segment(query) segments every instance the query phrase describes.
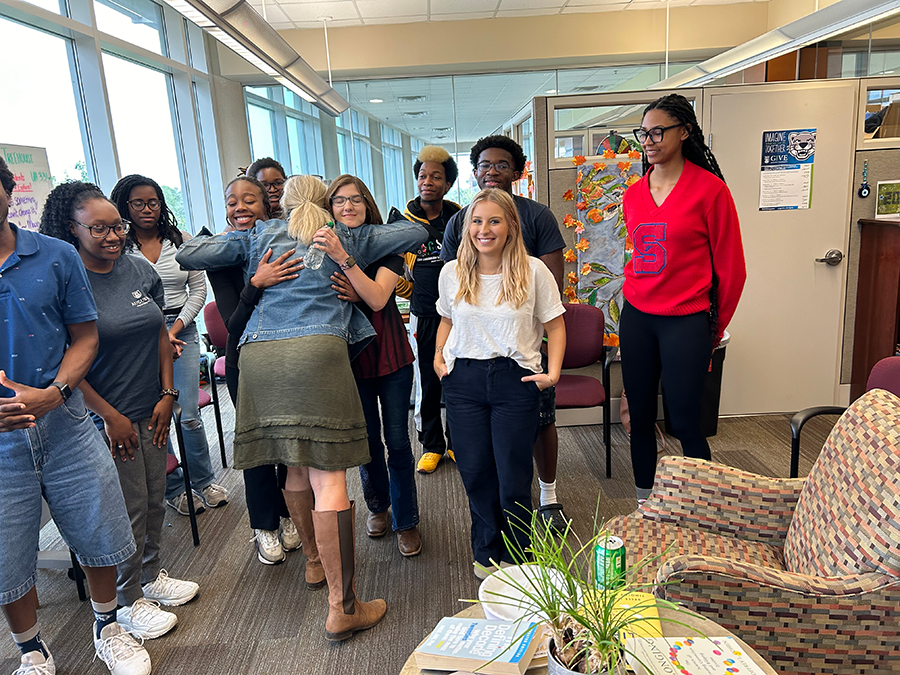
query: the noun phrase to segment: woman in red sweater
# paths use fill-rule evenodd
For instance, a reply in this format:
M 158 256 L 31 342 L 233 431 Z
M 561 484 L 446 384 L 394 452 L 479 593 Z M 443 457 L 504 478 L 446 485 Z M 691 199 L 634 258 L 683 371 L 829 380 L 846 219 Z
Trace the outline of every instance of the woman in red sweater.
M 632 418 L 631 451 L 638 500 L 647 499 L 653 486 L 657 457 L 654 426 L 657 415 L 657 394 L 661 376 L 673 431 L 687 456 L 710 460 L 710 449 L 700 425 L 701 394 L 714 350 L 736 309 L 746 277 L 745 265 L 737 212 L 714 156 L 706 145 L 692 106 L 685 97 L 672 93 L 653 102 L 644 111 L 641 127 L 634 132 L 644 151 L 645 176 L 626 191 L 623 204 L 628 235 L 634 246 L 632 258 L 625 266 L 624 303 L 620 321 L 623 378 Z

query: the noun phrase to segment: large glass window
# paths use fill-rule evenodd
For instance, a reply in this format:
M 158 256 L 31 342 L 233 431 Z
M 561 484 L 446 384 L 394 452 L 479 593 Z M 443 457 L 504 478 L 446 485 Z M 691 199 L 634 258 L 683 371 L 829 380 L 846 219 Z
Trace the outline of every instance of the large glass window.
M 406 195 L 402 150 L 402 140 L 400 132 L 385 125 L 381 125 L 383 165 L 385 180 L 385 194 L 387 206 L 396 206 L 402 210 L 407 200 Z
M 3 37 L 4 50 L 11 54 L 28 54 L 29 67 L 41 77 L 12 76 L 4 79 L 0 109 L 0 140 L 9 144 L 46 148 L 50 170 L 55 183 L 70 179 L 85 180 L 90 178 L 87 172 L 79 122 L 78 100 L 73 83 L 76 79 L 72 68 L 71 43 L 67 40 L 0 17 L 0 33 Z
M 165 33 L 163 29 L 161 7 L 150 0 L 94 0 L 94 9 L 98 28 L 104 32 L 158 54 L 167 55 Z
M 251 154 L 254 159 L 265 157 L 275 157 L 274 122 L 274 114 L 271 110 L 252 104 L 248 104 L 248 119 L 251 147 Z
M 369 135 L 369 118 L 354 110 L 351 113 L 353 136 L 353 150 L 355 161 L 356 175 L 372 189 L 372 150 Z
M 136 173 L 151 177 L 162 186 L 168 204 L 181 223 L 186 223 L 178 147 L 174 126 L 168 76 L 162 72 L 104 52 L 103 62 L 121 175 Z
M 291 171 L 295 174 L 308 174 L 324 176 L 324 165 L 322 159 L 321 136 L 318 120 L 310 118 L 287 116 L 287 124 L 291 161 Z

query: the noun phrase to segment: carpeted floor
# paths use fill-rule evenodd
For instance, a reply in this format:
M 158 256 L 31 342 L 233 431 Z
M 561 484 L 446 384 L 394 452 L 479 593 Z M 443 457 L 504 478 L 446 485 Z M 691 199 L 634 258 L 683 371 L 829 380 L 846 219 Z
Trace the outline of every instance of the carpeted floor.
M 303 553 L 291 553 L 284 564 L 264 567 L 257 560 L 245 508 L 242 479 L 238 471 L 218 469 L 217 481 L 231 492 L 229 505 L 199 515 L 200 547 L 191 546 L 189 520 L 168 508 L 162 543 L 163 565 L 172 576 L 199 582 L 201 594 L 189 604 L 174 609 L 180 623 L 172 633 L 146 643 L 157 675 L 217 675 L 221 674 L 396 675 L 415 646 L 443 616 L 454 614 L 465 606 L 459 599 L 476 597 L 478 581 L 472 572 L 467 501 L 454 464 L 445 459 L 433 475 L 416 475 L 424 550 L 418 558 L 402 558 L 392 535 L 374 541 L 364 535 L 365 510 L 357 471 L 348 472 L 351 496 L 357 500 L 357 589 L 361 599 L 386 598 L 388 614 L 378 626 L 336 646 L 325 641 L 322 630 L 327 609 L 327 589 L 309 593 L 303 584 Z M 605 479 L 601 427 L 561 427 L 558 493 L 578 532 L 590 532 L 596 508 L 602 517 L 631 512 L 636 507 L 627 440 L 619 424 L 613 427 L 613 479 Z M 58 675 L 106 674 L 105 666 L 93 659 L 90 602 L 79 603 L 74 586 L 63 571 L 39 570 L 37 587 L 40 601 L 39 619 L 43 636 L 56 658 Z M 789 428 L 787 415 L 723 419 L 711 443 L 713 460 L 767 475 L 786 477 L 789 472 Z M 835 419 L 831 417 L 814 419 L 805 429 L 800 475 L 807 473 Z M 18 667 L 18 654 L 10 637 L 0 647 L 0 671 L 12 672 Z M 215 466 L 220 466 L 211 407 L 204 414 Z M 42 549 L 64 547 L 51 522 L 42 532 Z M 234 425 L 230 402 L 224 404 L 223 417 L 226 431 Z M 667 453 L 681 453 L 677 441 L 667 437 Z M 225 432 L 230 462 L 230 432 Z M 222 385 L 222 400 L 229 401 Z

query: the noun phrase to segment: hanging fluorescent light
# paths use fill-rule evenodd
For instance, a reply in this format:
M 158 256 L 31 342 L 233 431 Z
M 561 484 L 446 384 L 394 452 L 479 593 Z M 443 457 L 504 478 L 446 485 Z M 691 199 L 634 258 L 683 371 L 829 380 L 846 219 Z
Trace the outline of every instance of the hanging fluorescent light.
M 727 51 L 649 87 L 653 89 L 698 86 L 743 70 L 804 47 L 900 13 L 900 0 L 840 0 L 833 4 Z
M 349 103 L 318 75 L 276 31 L 244 0 L 165 0 L 169 5 L 195 23 L 267 75 L 323 111 L 336 117 L 349 108 Z

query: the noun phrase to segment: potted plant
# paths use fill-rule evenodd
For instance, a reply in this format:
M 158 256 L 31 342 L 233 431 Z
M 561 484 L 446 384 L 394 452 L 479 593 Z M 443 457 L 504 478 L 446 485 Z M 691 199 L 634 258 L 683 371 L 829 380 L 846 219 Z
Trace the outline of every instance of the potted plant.
M 640 612 L 651 607 L 665 607 L 687 613 L 672 603 L 661 599 L 646 599 L 628 607 L 622 607 L 623 596 L 635 592 L 650 593 L 654 585 L 639 581 L 642 570 L 661 556 L 648 557 L 627 568 L 611 587 L 595 583 L 594 552 L 597 544 L 606 540 L 610 534 L 601 524 L 589 540 L 582 542 L 568 526 L 561 537 L 545 526 L 536 511 L 529 522 L 513 522 L 512 526 L 529 534 L 530 544 L 525 548 L 504 534 L 505 544 L 517 567 L 501 568 L 493 575 L 495 582 L 509 590 L 488 591 L 477 602 L 515 608 L 524 620 L 541 621 L 547 625 L 551 638 L 547 669 L 551 675 L 574 673 L 596 675 L 621 675 L 626 671 L 624 638 L 643 618 Z

